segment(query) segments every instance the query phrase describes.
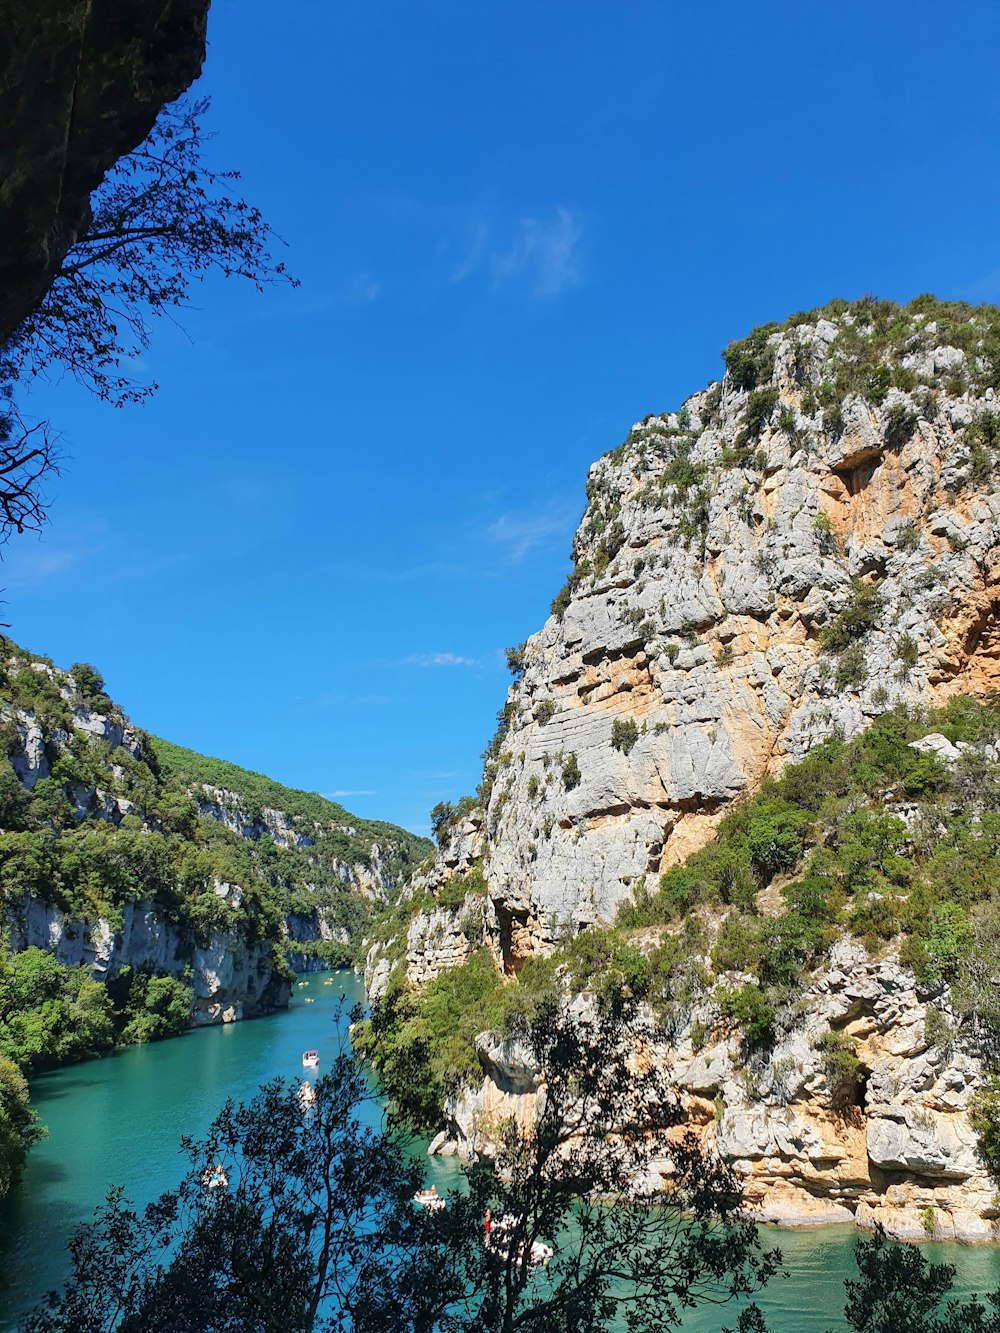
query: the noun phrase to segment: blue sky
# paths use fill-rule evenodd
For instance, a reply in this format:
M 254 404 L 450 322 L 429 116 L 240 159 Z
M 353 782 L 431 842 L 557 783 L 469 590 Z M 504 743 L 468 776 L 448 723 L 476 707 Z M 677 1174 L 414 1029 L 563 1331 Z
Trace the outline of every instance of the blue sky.
M 994 3 L 703 3 L 566 0 L 354 0 L 214 0 L 203 92 L 212 97 L 213 161 L 242 170 L 244 190 L 283 237 L 301 287 L 256 293 L 230 281 L 204 284 L 181 329 L 160 327 L 141 370 L 162 386 L 146 406 L 113 411 L 66 381 L 35 392 L 33 404 L 63 431 L 66 460 L 44 537 L 12 541 L 0 574 L 15 639 L 63 664 L 91 660 L 136 722 L 175 741 L 337 797 L 355 812 L 426 830 L 430 805 L 473 789 L 508 679 L 501 652 L 540 626 L 565 575 L 588 466 L 647 412 L 668 410 L 719 373 L 721 347 L 756 324 L 837 297 L 872 292 L 904 301 L 922 291 L 978 301 L 1000 299 L 1000 8 Z

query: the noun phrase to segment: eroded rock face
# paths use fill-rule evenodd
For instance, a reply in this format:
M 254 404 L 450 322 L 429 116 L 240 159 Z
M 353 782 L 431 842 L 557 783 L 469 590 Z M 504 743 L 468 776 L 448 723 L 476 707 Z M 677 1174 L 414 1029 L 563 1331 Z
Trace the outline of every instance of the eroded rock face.
M 486 864 L 493 926 L 506 968 L 515 972 L 524 954 L 549 947 L 560 930 L 610 921 L 621 903 L 708 840 L 730 802 L 831 734 L 851 736 L 896 703 L 938 703 L 957 691 L 981 694 L 1000 685 L 1000 629 L 997 622 L 1000 499 L 986 480 L 975 481 L 973 423 L 1000 413 L 994 392 L 889 388 L 878 404 L 849 393 L 834 428 L 816 403 L 846 324 L 823 319 L 772 336 L 773 369 L 760 388 L 772 396 L 765 420 L 745 439 L 753 394 L 725 381 L 689 399 L 680 413 L 649 419 L 589 470 L 588 505 L 574 542 L 575 572 L 550 620 L 523 646 L 523 675 L 508 696 L 509 725 L 495 771 L 487 818 Z M 878 612 L 850 667 L 821 649 L 819 637 L 853 597 L 852 580 L 878 586 Z M 900 374 L 927 376 L 965 364 L 965 352 L 943 347 L 903 355 Z
M 13 0 L 4 6 L 4 58 L 0 81 L 0 292 L 0 346 L 45 294 L 65 255 L 90 220 L 89 198 L 111 165 L 145 139 L 162 107 L 176 98 L 199 76 L 204 55 L 209 0 Z
M 437 900 L 448 887 L 463 884 L 478 867 L 482 856 L 485 833 L 480 811 L 459 819 L 449 828 L 430 864 L 415 872 L 400 899 L 417 907 L 405 929 L 405 939 L 398 940 L 407 984 L 422 986 L 444 971 L 462 965 L 485 940 L 487 907 L 481 882 L 457 902 Z M 390 944 L 378 942 L 368 950 L 365 967 L 365 986 L 370 999 L 377 1000 L 385 994 L 396 957 Z
M 267 941 L 249 941 L 236 931 L 214 930 L 202 945 L 184 928 L 157 916 L 150 901 L 131 901 L 123 905 L 121 926 L 102 918 L 90 923 L 31 897 L 25 897 L 7 905 L 4 915 L 11 949 L 15 952 L 32 947 L 46 950 L 67 967 L 86 967 L 97 980 L 112 981 L 125 966 L 178 977 L 189 969 L 194 993 L 193 1022 L 202 1025 L 255 1016 L 288 1005 L 289 983 L 275 976 L 271 944 Z
M 642 1043 L 673 1076 L 704 1147 L 716 1151 L 742 1177 L 748 1209 L 760 1220 L 795 1226 L 850 1222 L 869 1229 L 878 1223 L 900 1238 L 979 1240 L 1000 1239 L 994 1185 L 978 1155 L 967 1109 L 982 1074 L 978 1060 L 959 1050 L 938 1051 L 923 1036 L 927 1005 L 918 996 L 912 975 L 892 956 L 874 962 L 857 943 L 843 941 L 834 947 L 827 966 L 803 989 L 798 1010 L 765 1057 L 746 1052 L 736 1034 L 726 1031 L 708 999 L 695 1006 L 669 1037 L 651 1020 Z M 526 1050 L 485 1033 L 476 1043 L 484 1075 L 482 1085 L 452 1099 L 447 1108 L 448 1129 L 434 1147 L 466 1158 L 491 1149 L 491 1134 L 504 1117 L 530 1128 L 540 1087 Z M 832 1030 L 851 1038 L 866 1074 L 853 1102 L 834 1111 L 821 1041 Z M 944 992 L 933 1003 L 947 1008 Z

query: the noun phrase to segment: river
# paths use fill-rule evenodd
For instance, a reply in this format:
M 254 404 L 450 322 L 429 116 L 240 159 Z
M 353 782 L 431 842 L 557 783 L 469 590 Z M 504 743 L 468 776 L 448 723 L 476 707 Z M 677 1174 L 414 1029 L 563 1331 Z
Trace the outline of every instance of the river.
M 121 1184 L 132 1201 L 141 1205 L 177 1183 L 185 1165 L 177 1150 L 181 1135 L 201 1135 L 228 1097 L 247 1100 L 261 1083 L 276 1076 L 301 1077 L 301 1051 L 312 1046 L 331 1054 L 341 993 L 352 1003 L 363 998 L 360 981 L 350 974 L 314 975 L 294 991 L 290 1011 L 257 1020 L 197 1030 L 171 1041 L 131 1048 L 104 1059 L 55 1071 L 32 1080 L 32 1100 L 50 1135 L 33 1149 L 22 1187 L 0 1204 L 0 1329 L 12 1329 L 21 1313 L 62 1280 L 67 1270 L 65 1243 L 74 1226 L 89 1218 L 110 1184 Z M 772 1333 L 817 1333 L 843 1329 L 843 1278 L 852 1274 L 853 1228 L 840 1227 L 800 1232 L 766 1230 L 766 1241 L 782 1248 L 788 1277 L 775 1279 L 761 1299 Z M 1000 1286 L 1000 1249 L 937 1245 L 924 1249 L 930 1257 L 957 1265 L 959 1290 L 982 1292 Z M 684 1327 L 691 1333 L 715 1333 L 736 1316 L 714 1309 L 693 1315 Z M 427 1175 L 443 1192 L 456 1177 L 454 1161 L 428 1158 Z

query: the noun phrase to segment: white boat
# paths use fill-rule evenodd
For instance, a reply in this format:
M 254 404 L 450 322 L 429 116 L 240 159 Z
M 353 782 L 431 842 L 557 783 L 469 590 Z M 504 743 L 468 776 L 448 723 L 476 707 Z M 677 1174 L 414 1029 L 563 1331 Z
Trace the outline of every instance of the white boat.
M 531 1267 L 546 1266 L 553 1256 L 554 1252 L 553 1248 L 543 1242 L 535 1240 L 530 1247 L 528 1262 Z M 512 1214 L 507 1214 L 493 1224 L 486 1243 L 490 1244 L 491 1237 L 503 1238 L 505 1234 L 511 1232 L 517 1225 L 517 1220 Z M 523 1246 L 519 1246 L 518 1251 L 518 1258 L 523 1257 Z
M 210 1189 L 214 1189 L 222 1187 L 228 1187 L 228 1178 L 224 1169 L 221 1164 L 217 1164 L 215 1167 L 206 1169 L 202 1177 L 202 1183 L 205 1188 Z
M 308 1050 L 303 1053 L 302 1060 L 302 1065 L 307 1068 L 318 1068 L 319 1064 L 319 1053 L 315 1050 Z
M 316 1099 L 316 1092 L 312 1085 L 307 1082 L 303 1082 L 298 1091 L 298 1097 L 300 1104 L 304 1107 L 312 1104 Z
M 417 1192 L 413 1197 L 413 1201 L 420 1206 L 431 1211 L 437 1211 L 445 1208 L 447 1202 L 437 1194 L 436 1187 L 432 1187 Z

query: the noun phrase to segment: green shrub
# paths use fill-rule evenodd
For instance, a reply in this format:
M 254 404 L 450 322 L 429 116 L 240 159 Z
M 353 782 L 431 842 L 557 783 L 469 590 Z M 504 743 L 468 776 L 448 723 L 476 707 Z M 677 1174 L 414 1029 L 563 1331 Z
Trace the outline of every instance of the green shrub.
M 756 805 L 748 812 L 746 823 L 746 844 L 750 863 L 763 883 L 768 883 L 775 874 L 793 867 L 802 855 L 804 834 L 811 821 L 807 812 L 795 808 L 779 798 Z
M 954 1030 L 941 1010 L 930 1005 L 925 1011 L 924 1037 L 928 1045 L 946 1054 L 951 1050 L 955 1037 Z
M 920 540 L 920 531 L 913 522 L 907 522 L 896 529 L 895 536 L 897 549 L 904 552 L 912 552 L 918 548 Z
M 635 721 L 631 719 L 624 720 L 616 718 L 612 721 L 611 738 L 611 747 L 628 755 L 639 739 L 639 729 Z
M 978 1138 L 979 1153 L 995 1180 L 1000 1182 L 1000 1078 L 993 1074 L 988 1084 L 975 1094 L 970 1105 L 970 1120 Z
M 837 689 L 859 688 L 863 686 L 867 678 L 867 666 L 866 657 L 863 647 L 860 643 L 852 643 L 838 654 L 834 679 Z
M 769 336 L 779 327 L 775 324 L 767 324 L 754 329 L 745 339 L 731 342 L 722 353 L 727 372 L 734 387 L 743 390 L 752 390 L 772 377 L 774 365 L 774 349 L 767 345 Z
M 753 1047 L 772 1044 L 774 1037 L 774 1027 L 778 1013 L 757 984 L 747 983 L 738 988 L 722 988 L 716 992 L 716 999 L 721 1013 L 741 1030 L 748 1044 Z
M 9 1059 L 0 1057 L 0 1199 L 20 1182 L 29 1149 L 45 1132 L 29 1104 L 27 1083 L 15 1064 Z
M 904 633 L 897 640 L 895 646 L 895 654 L 903 669 L 907 672 L 916 666 L 919 659 L 919 648 L 915 639 L 909 633 Z
M 867 1074 L 866 1068 L 854 1053 L 852 1044 L 845 1034 L 831 1030 L 823 1034 L 815 1045 L 821 1056 L 832 1108 L 836 1112 L 842 1114 L 850 1107 L 858 1104 Z
M 916 413 L 906 404 L 901 402 L 896 402 L 888 409 L 886 416 L 885 437 L 888 444 L 895 446 L 902 445 L 910 438 L 916 428 L 918 420 Z
M 582 778 L 576 752 L 569 753 L 565 758 L 561 770 L 562 779 L 566 790 L 571 790 L 578 786 Z
M 821 633 L 820 640 L 822 647 L 831 651 L 840 652 L 859 640 L 876 627 L 884 609 L 884 597 L 875 585 L 867 585 L 855 576 L 845 605 L 832 622 Z
M 743 425 L 750 438 L 758 437 L 770 420 L 779 400 L 779 391 L 775 387 L 756 388 L 749 394 L 743 414 Z
M 536 722 L 541 726 L 546 725 L 558 711 L 558 706 L 555 700 L 551 698 L 543 698 L 534 705 L 533 712 L 533 716 Z

